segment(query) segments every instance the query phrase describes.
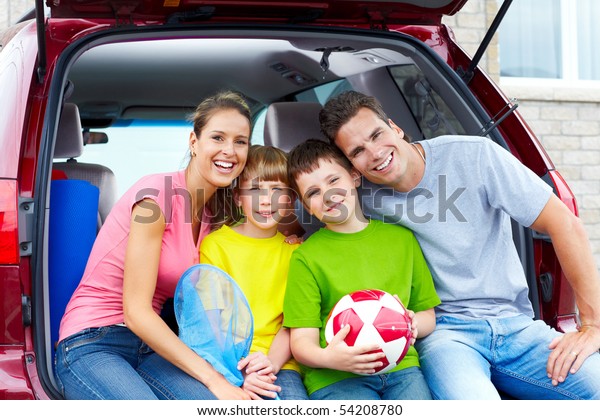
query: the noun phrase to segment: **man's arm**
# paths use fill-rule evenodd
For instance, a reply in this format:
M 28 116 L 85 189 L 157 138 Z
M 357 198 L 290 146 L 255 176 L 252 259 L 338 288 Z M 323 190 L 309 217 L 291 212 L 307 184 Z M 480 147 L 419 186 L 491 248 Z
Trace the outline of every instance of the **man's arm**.
M 552 195 L 540 214 L 530 228 L 549 235 L 562 269 L 575 294 L 577 305 L 582 326 L 579 332 L 566 334 L 549 345 L 552 351 L 547 364 L 548 374 L 554 385 L 564 381 L 568 373 L 575 373 L 586 358 L 600 348 L 600 278 L 591 249 L 587 235 L 581 222 L 556 196 Z

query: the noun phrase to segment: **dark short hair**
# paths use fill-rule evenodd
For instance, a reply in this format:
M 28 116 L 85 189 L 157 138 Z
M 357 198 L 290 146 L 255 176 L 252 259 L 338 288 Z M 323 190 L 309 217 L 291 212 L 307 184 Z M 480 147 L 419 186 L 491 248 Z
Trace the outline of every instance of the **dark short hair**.
M 296 146 L 289 152 L 288 159 L 288 178 L 291 188 L 300 195 L 300 191 L 298 190 L 297 179 L 300 175 L 311 172 L 319 167 L 319 160 L 323 159 L 340 165 L 350 172 L 353 168 L 352 164 L 338 148 L 326 142 L 316 139 L 309 139 L 304 142 Z
M 361 93 L 356 91 L 346 91 L 331 99 L 325 104 L 319 115 L 321 130 L 330 142 L 334 144 L 335 137 L 342 126 L 355 116 L 356 116 L 360 109 L 365 108 L 369 109 L 375 113 L 385 124 L 389 126 L 389 119 L 381 105 L 376 98 Z

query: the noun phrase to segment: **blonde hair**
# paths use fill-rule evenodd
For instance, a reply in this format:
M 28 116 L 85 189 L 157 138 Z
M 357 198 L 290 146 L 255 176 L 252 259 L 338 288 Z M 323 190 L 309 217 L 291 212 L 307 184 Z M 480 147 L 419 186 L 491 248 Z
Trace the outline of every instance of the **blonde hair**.
M 252 145 L 249 150 L 246 165 L 240 176 L 240 180 L 245 181 L 257 178 L 264 181 L 279 181 L 289 185 L 288 181 L 287 166 L 287 154 L 282 150 L 272 146 Z
M 246 165 L 239 177 L 240 182 L 256 179 L 260 181 L 278 181 L 289 185 L 288 181 L 287 162 L 287 154 L 282 150 L 272 146 L 252 145 L 249 150 Z M 232 214 L 234 223 L 243 221 L 245 217 L 241 207 L 235 207 Z M 233 189 L 239 192 L 239 186 Z

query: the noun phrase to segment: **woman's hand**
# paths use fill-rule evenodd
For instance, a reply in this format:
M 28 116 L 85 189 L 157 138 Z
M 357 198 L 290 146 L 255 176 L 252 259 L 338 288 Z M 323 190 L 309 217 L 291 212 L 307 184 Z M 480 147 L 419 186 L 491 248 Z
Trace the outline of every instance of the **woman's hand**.
M 156 288 L 156 282 L 162 246 L 162 239 L 166 224 L 165 219 L 158 205 L 153 200 L 145 199 L 143 205 L 135 205 L 132 211 L 130 231 L 125 259 L 123 287 L 123 297 L 124 319 L 129 329 L 139 337 L 158 354 L 203 384 L 219 399 L 250 399 L 249 395 L 241 388 L 232 385 L 206 361 L 180 340 L 153 309 L 152 303 Z
M 249 396 L 252 400 L 259 400 L 263 397 L 267 397 L 273 399 L 277 398 L 277 393 L 281 391 L 280 387 L 274 384 L 276 378 L 274 374 L 260 375 L 255 372 L 246 375 L 243 383 L 242 388 Z
M 242 386 L 243 390 L 254 400 L 263 399 L 260 397 L 276 398 L 281 389 L 279 386 L 274 385 L 275 380 L 277 379 L 274 373 L 274 367 L 270 359 L 261 352 L 254 352 L 247 357 L 241 360 L 238 364 L 238 369 L 242 371 L 244 375 L 244 382 Z
M 233 385 L 228 382 L 225 378 L 221 377 L 221 378 L 211 381 L 206 387 L 220 400 L 249 400 L 251 399 L 250 395 L 241 388 Z

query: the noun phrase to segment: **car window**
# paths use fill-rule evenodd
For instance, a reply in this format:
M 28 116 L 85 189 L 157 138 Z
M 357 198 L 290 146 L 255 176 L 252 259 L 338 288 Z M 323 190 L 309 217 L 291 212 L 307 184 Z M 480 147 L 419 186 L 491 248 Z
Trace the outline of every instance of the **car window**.
M 318 102 L 323 105 L 331 98 L 345 91 L 352 90 L 351 84 L 345 79 L 341 79 L 339 80 L 324 84 L 300 93 L 295 96 L 296 100 L 300 102 Z
M 251 136 L 251 145 L 264 145 L 264 130 L 267 108 L 265 107 L 257 113 L 254 120 L 253 125 L 253 130 Z
M 585 82 L 600 81 L 600 60 L 596 51 L 597 40 L 600 39 L 600 27 L 595 23 L 600 15 L 600 3 L 596 0 L 580 0 L 576 1 L 556 0 L 522 0 L 511 5 L 499 28 L 499 55 L 500 73 L 502 77 L 510 77 L 540 79 L 560 79 Z M 534 79 L 527 83 L 537 83 Z
M 117 180 L 119 197 L 143 175 L 154 173 L 176 171 L 184 168 L 187 163 L 188 140 L 192 127 L 191 123 L 167 121 L 134 121 L 130 124 L 125 126 L 115 126 L 100 130 L 108 135 L 108 142 L 104 144 L 87 144 L 84 149 L 84 153 L 76 160 L 80 162 L 101 164 L 111 169 L 114 173 Z
M 425 138 L 432 138 L 440 135 L 451 134 L 466 134 L 466 131 L 450 108 L 440 96 L 432 87 L 417 66 L 411 64 L 407 65 L 393 66 L 389 68 L 395 82 L 402 93 L 411 111 Z

